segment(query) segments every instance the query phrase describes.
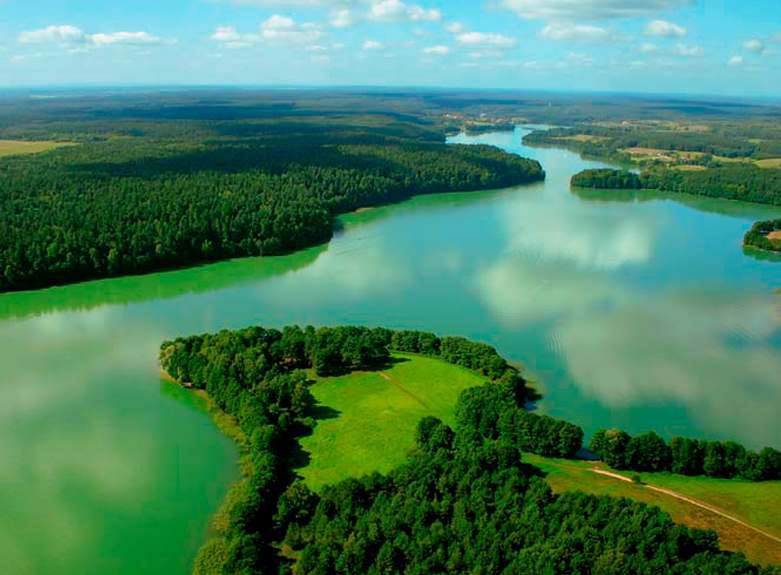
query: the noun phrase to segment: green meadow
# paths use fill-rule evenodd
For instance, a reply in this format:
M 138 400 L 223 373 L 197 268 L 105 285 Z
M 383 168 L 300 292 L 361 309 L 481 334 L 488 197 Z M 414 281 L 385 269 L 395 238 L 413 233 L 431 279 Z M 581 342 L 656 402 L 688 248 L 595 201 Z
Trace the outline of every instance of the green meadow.
M 382 371 L 356 372 L 344 376 L 317 378 L 311 390 L 317 401 L 321 417 L 312 435 L 301 440 L 307 465 L 298 471 L 313 489 L 353 476 L 358 476 L 375 471 L 386 472 L 404 462 L 407 453 L 414 443 L 415 426 L 423 416 L 433 415 L 452 425 L 454 421 L 454 409 L 458 396 L 464 389 L 482 384 L 485 379 L 466 369 L 437 359 L 405 354 L 394 354 L 392 364 Z

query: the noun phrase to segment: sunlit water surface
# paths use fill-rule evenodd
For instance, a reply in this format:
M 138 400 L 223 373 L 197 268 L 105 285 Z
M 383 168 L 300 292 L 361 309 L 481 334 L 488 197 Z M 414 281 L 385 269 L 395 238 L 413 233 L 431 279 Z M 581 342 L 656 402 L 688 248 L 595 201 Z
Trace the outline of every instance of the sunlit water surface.
M 601 427 L 740 440 L 750 446 L 781 445 L 781 282 L 781 263 L 744 255 L 740 239 L 754 220 L 779 214 L 779 210 L 708 199 L 610 193 L 581 197 L 569 191 L 569 177 L 584 168 L 601 165 L 560 149 L 524 149 L 519 130 L 451 140 L 490 143 L 540 160 L 549 175 L 546 183 L 492 192 L 421 197 L 405 203 L 344 217 L 345 229 L 328 245 L 281 258 L 245 259 L 187 270 L 0 296 L 0 392 L 0 552 L 4 572 L 17 574 L 186 573 L 214 511 L 236 473 L 236 451 L 188 394 L 160 381 L 155 356 L 160 340 L 177 335 L 254 324 L 363 324 L 425 329 L 479 339 L 496 345 L 504 356 L 523 363 L 545 395 L 540 410 L 579 423 L 589 432 Z

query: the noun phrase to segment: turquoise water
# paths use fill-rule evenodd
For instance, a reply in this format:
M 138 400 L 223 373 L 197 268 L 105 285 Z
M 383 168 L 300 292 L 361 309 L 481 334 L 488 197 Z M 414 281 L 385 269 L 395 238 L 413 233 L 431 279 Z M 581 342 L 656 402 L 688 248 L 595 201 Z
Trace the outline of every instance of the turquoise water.
M 568 177 L 586 167 L 600 166 L 561 149 L 524 149 L 518 131 L 456 138 L 451 141 L 490 143 L 540 160 L 549 175 L 544 184 L 487 192 L 420 197 L 406 203 L 345 216 L 343 229 L 329 245 L 284 257 L 236 260 L 198 268 L 0 296 L 0 359 L 4 368 L 0 425 L 0 551 L 8 573 L 185 573 L 207 529 L 208 520 L 236 474 L 236 452 L 190 395 L 160 381 L 155 352 L 162 338 L 253 324 L 362 324 L 417 328 L 480 339 L 496 345 L 503 355 L 522 363 L 545 395 L 540 410 L 575 421 L 588 431 L 614 425 L 630 430 L 737 439 L 751 446 L 781 445 L 781 295 L 781 264 L 744 255 L 740 239 L 754 220 L 778 214 L 780 210 L 708 199 L 645 194 L 571 194 Z

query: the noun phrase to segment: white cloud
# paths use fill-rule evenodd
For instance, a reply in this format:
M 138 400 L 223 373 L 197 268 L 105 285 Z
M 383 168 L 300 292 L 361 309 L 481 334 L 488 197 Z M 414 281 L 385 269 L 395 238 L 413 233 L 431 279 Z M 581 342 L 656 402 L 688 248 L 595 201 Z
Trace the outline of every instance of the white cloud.
M 655 44 L 646 42 L 647 43 L 642 43 L 638 48 L 639 51 L 643 53 L 651 53 L 655 52 L 659 49 L 658 48 Z
M 308 22 L 299 24 L 291 17 L 275 14 L 260 24 L 258 33 L 240 33 L 232 26 L 219 26 L 210 37 L 214 41 L 222 43 L 228 48 L 247 48 L 252 47 L 262 42 L 271 43 L 314 45 L 323 37 L 324 33 L 319 25 Z
M 515 12 L 519 17 L 526 19 L 545 19 L 574 21 L 588 19 L 629 18 L 647 16 L 693 4 L 695 0 L 502 0 L 500 5 Z
M 543 38 L 556 41 L 607 41 L 615 38 L 615 35 L 608 29 L 597 26 L 585 24 L 553 23 L 544 27 L 540 33 Z
M 437 21 L 441 19 L 441 14 L 438 10 L 432 9 L 427 9 L 417 5 L 408 5 L 400 0 L 380 0 L 372 2 L 368 16 L 370 20 L 389 22 L 409 20 L 410 21 Z
M 468 54 L 468 57 L 472 59 L 489 59 L 496 60 L 502 57 L 504 54 L 501 50 L 491 49 L 487 49 L 483 50 L 479 50 L 473 51 Z
M 743 43 L 743 48 L 751 52 L 758 54 L 762 54 L 766 51 L 766 47 L 763 41 L 757 38 L 753 38 L 748 40 Z
M 645 34 L 649 36 L 666 37 L 670 38 L 675 37 L 684 37 L 687 33 L 686 29 L 674 23 L 663 20 L 653 20 L 645 27 Z
M 146 32 L 116 32 L 114 33 L 100 33 L 94 34 L 90 37 L 92 42 L 97 45 L 110 45 L 114 44 L 135 45 L 141 45 L 158 44 L 162 42 L 161 38 L 151 35 Z
M 501 48 L 510 48 L 516 46 L 516 40 L 504 35 L 493 33 L 471 32 L 464 32 L 457 35 L 456 39 L 461 44 L 471 46 L 479 46 Z
M 730 58 L 727 62 L 729 66 L 736 67 L 742 66 L 744 63 L 744 59 L 742 56 L 736 55 Z
M 703 49 L 700 46 L 683 44 L 684 43 L 678 43 L 673 52 L 679 56 L 692 57 L 698 57 L 703 55 L 704 53 Z
M 593 65 L 594 61 L 593 57 L 588 54 L 577 52 L 569 52 L 566 59 L 569 64 L 580 67 Z
M 446 25 L 445 28 L 447 31 L 453 34 L 457 34 L 462 33 L 465 29 L 464 25 L 460 22 L 451 22 Z
M 79 28 L 69 25 L 52 25 L 44 28 L 30 31 L 24 31 L 20 33 L 18 39 L 20 43 L 27 44 L 53 43 L 56 42 L 64 44 L 83 42 L 87 41 L 87 35 Z
M 256 34 L 239 34 L 233 26 L 222 26 L 217 28 L 210 38 L 215 41 L 223 44 L 228 48 L 235 49 L 252 47 L 260 41 L 260 36 Z
M 70 25 L 53 25 L 40 29 L 20 32 L 18 41 L 23 44 L 38 44 L 55 43 L 67 48 L 69 52 L 80 52 L 85 51 L 90 47 L 96 47 L 112 45 L 150 45 L 176 42 L 172 39 L 164 39 L 144 31 L 133 31 L 101 32 L 89 34 L 77 27 Z
M 330 21 L 331 26 L 338 28 L 345 28 L 351 26 L 354 22 L 353 16 L 349 8 L 341 8 L 332 12 L 331 16 Z
M 229 4 L 255 6 L 279 6 L 312 7 L 325 6 L 337 4 L 346 4 L 346 0 L 216 0 L 216 1 Z
M 362 45 L 362 51 L 374 51 L 383 49 L 383 44 L 377 41 L 369 39 L 365 41 Z
M 259 34 L 253 34 L 237 33 L 233 27 L 219 27 L 211 37 L 215 41 L 223 43 L 226 48 L 235 49 L 249 48 L 258 44 L 262 39 Z
M 411 21 L 437 21 L 441 20 L 441 12 L 435 9 L 425 9 L 419 6 L 412 6 L 408 8 L 408 16 Z
M 444 45 L 436 45 L 434 46 L 427 47 L 422 50 L 423 54 L 436 55 L 445 55 L 449 54 L 450 48 Z
M 274 14 L 262 23 L 260 27 L 262 39 L 270 41 L 289 43 L 310 43 L 317 40 L 322 37 L 323 33 L 319 26 L 313 23 L 305 23 L 299 24 L 291 17 Z

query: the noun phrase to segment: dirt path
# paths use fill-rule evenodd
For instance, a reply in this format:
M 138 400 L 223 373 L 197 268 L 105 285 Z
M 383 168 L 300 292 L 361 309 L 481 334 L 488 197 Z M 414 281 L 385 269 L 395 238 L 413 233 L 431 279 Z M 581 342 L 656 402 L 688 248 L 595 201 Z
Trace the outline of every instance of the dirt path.
M 670 496 L 718 515 L 741 525 L 766 537 L 778 543 L 781 543 L 781 538 L 753 526 L 708 504 L 686 496 L 675 491 L 646 484 L 641 485 L 650 490 Z M 631 479 L 622 475 L 615 473 L 598 469 L 590 469 L 595 473 L 605 476 L 611 477 L 625 482 L 634 483 Z
M 426 409 L 429 410 L 431 409 L 424 401 L 402 385 L 395 381 L 391 376 L 384 372 L 378 372 L 381 377 L 395 387 L 418 403 Z

